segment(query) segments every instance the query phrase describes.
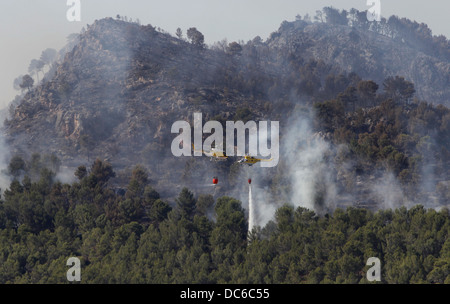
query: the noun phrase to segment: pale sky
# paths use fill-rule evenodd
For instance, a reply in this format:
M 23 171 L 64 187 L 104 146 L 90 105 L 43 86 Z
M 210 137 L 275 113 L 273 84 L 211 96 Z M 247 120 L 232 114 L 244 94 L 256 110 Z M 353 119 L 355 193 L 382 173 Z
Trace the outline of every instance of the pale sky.
M 114 17 L 118 14 L 140 20 L 141 24 L 151 24 L 174 34 L 178 26 L 185 32 L 189 28 L 194 26 L 203 33 L 208 44 L 226 38 L 230 41 L 239 40 L 247 41 L 258 35 L 265 39 L 273 32 L 277 30 L 283 20 L 293 21 L 298 13 L 303 16 L 308 12 L 312 17 L 315 11 L 327 6 L 348 10 L 353 7 L 361 11 L 368 9 L 371 5 L 365 4 L 374 0 L 211 0 L 81 0 L 81 22 L 69 22 L 65 16 L 69 7 L 66 0 L 0 0 L 0 108 L 6 106 L 17 93 L 13 88 L 13 81 L 17 76 L 26 74 L 31 59 L 38 59 L 43 50 L 50 47 L 58 50 L 65 45 L 67 36 L 72 33 L 77 33 L 87 24 L 92 24 L 94 20 L 106 17 Z M 444 35 L 450 38 L 450 32 L 448 12 L 450 12 L 450 0 L 381 0 L 381 15 L 386 18 L 395 15 L 428 24 L 434 35 Z

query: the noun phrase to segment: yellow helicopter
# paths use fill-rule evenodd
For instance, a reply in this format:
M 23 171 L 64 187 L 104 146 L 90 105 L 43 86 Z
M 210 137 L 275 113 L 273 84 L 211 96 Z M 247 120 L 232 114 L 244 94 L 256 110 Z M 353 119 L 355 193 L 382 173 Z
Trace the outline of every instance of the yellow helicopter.
M 242 159 L 237 162 L 239 163 L 243 163 L 248 165 L 251 166 L 259 162 L 263 162 L 264 161 L 269 162 L 267 161 L 272 161 L 272 159 L 259 159 L 252 156 L 246 155 Z
M 209 156 L 211 160 L 224 161 L 226 161 L 228 158 L 223 151 L 218 150 L 214 148 L 211 148 L 211 151 L 200 150 L 196 150 L 194 144 L 192 144 L 193 150 L 199 152 L 201 152 L 207 156 Z

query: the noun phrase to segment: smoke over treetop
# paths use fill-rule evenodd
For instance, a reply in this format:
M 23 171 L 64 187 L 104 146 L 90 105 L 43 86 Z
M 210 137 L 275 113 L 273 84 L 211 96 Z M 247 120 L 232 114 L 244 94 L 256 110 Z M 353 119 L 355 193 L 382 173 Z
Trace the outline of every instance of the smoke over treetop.
M 231 43 L 223 48 L 203 46 L 201 35 L 191 29 L 191 42 L 158 31 L 150 25 L 143 26 L 109 18 L 97 21 L 79 36 L 79 40 L 58 67 L 54 77 L 28 92 L 6 125 L 8 141 L 14 153 L 48 152 L 57 154 L 65 165 L 74 167 L 92 162 L 96 157 L 108 159 L 117 171 L 140 163 L 149 169 L 150 178 L 163 196 L 174 196 L 182 185 L 190 185 L 199 193 L 203 191 L 199 185 L 215 175 L 221 175 L 222 187 L 218 194 L 241 191 L 233 178 L 243 173 L 230 161 L 220 165 L 204 159 L 177 158 L 170 154 L 170 145 L 173 137 L 170 131 L 171 124 L 179 119 L 191 122 L 193 112 L 202 112 L 204 120 L 279 120 L 281 124 L 281 146 L 285 146 L 277 173 L 271 176 L 266 170 L 263 187 L 267 193 L 266 198 L 254 197 L 260 201 L 281 200 L 276 194 L 285 178 L 295 181 L 285 199 L 296 204 L 325 211 L 339 203 L 355 203 L 372 190 L 358 187 L 358 179 L 368 182 L 390 172 L 409 187 L 422 182 L 425 176 L 415 176 L 424 172 L 432 176 L 432 185 L 448 179 L 447 173 L 421 170 L 430 162 L 448 164 L 448 140 L 449 116 L 447 108 L 412 103 L 412 95 L 392 94 L 381 85 L 389 76 L 400 75 L 395 86 L 414 87 L 420 97 L 429 96 L 432 102 L 441 103 L 448 94 L 448 86 L 441 86 L 448 64 L 441 56 L 424 55 L 410 44 L 407 48 L 394 39 L 357 27 L 317 24 L 301 21 L 286 23 L 266 42 L 256 39 L 247 43 Z M 439 150 L 434 158 L 424 157 L 428 151 L 418 149 L 428 135 L 436 139 Z M 419 62 L 434 62 L 419 70 L 419 65 L 408 66 L 406 60 L 420 53 Z M 420 80 L 429 71 L 437 81 L 412 83 L 408 79 Z M 293 109 L 309 108 L 304 122 Z M 339 144 L 348 149 L 338 161 Z M 283 141 L 297 145 L 288 147 Z M 310 147 L 302 146 L 306 141 L 310 142 Z M 348 56 L 348 54 L 366 54 L 359 56 Z M 415 78 L 409 77 L 415 71 Z

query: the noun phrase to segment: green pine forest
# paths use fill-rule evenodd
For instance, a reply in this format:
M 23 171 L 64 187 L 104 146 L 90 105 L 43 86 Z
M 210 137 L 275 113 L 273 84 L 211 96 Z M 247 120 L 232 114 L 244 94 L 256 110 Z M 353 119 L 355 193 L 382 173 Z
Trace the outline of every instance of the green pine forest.
M 300 207 L 296 209 L 287 204 L 277 210 L 273 220 L 263 227 L 256 227 L 248 235 L 246 213 L 240 201 L 226 196 L 215 199 L 210 195 L 195 196 L 186 187 L 180 192 L 174 207 L 161 199 L 157 191 L 151 187 L 146 170 L 139 165 L 133 169 L 126 192 L 115 191 L 107 182 L 116 175 L 111 165 L 98 159 L 88 168 L 81 166 L 75 171 L 78 181 L 72 184 L 55 183 L 52 168 L 56 171 L 59 165 L 58 159 L 34 154 L 29 162 L 15 156 L 10 163 L 10 172 L 22 168 L 27 173 L 20 183 L 16 178 L 0 199 L 0 283 L 67 283 L 66 273 L 69 268 L 66 264 L 68 257 L 78 257 L 81 262 L 81 283 L 296 283 L 369 283 L 366 278 L 368 257 L 378 257 L 381 262 L 381 283 L 450 283 L 450 215 L 447 207 L 437 211 L 418 205 L 410 209 L 380 210 L 375 212 L 357 208 L 337 209 L 331 214 L 319 216 L 312 211 Z

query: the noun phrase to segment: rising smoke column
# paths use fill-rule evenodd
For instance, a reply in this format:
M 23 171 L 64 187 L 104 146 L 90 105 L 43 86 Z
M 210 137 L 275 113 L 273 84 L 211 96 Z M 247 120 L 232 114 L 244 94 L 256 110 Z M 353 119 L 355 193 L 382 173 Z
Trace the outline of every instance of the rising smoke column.
M 333 176 L 333 171 L 336 167 L 332 160 L 333 151 L 333 147 L 329 142 L 325 140 L 323 134 L 315 133 L 312 126 L 312 121 L 315 113 L 307 112 L 293 114 L 288 124 L 288 129 L 282 141 L 282 150 L 281 154 L 287 165 L 284 171 L 284 175 L 288 177 L 291 189 L 290 193 L 289 200 L 296 207 L 300 206 L 321 213 L 330 209 L 334 209 L 335 205 L 334 199 L 337 193 L 337 188 Z
M 10 154 L 9 149 L 3 137 L 1 125 L 0 128 L 0 188 L 1 192 L 0 193 L 10 186 L 10 179 L 6 174 L 8 165 L 7 160 Z
M 3 124 L 5 120 L 8 116 L 7 108 L 0 110 L 0 189 L 0 193 L 4 191 L 5 189 L 9 187 L 11 181 L 9 176 L 7 175 L 8 167 L 8 161 L 10 157 L 10 149 L 6 142 L 4 135 L 4 129 Z

